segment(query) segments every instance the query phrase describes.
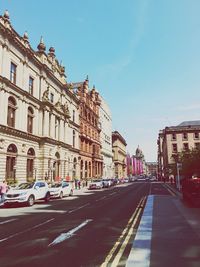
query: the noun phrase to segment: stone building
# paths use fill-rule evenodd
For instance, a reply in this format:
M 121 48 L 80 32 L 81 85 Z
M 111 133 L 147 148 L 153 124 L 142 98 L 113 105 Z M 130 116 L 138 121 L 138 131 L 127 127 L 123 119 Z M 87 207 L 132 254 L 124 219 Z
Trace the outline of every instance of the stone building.
M 76 94 L 80 102 L 80 119 L 79 117 L 80 125 L 80 134 L 79 138 L 80 146 L 80 176 L 81 180 L 87 180 L 95 178 L 98 178 L 102 177 L 103 163 L 103 159 L 101 154 L 101 150 L 100 135 L 101 130 L 99 118 L 99 110 L 101 102 L 99 94 L 94 87 L 91 90 L 89 87 L 89 81 L 87 76 L 84 82 L 76 83 L 72 83 L 71 86 L 72 89 Z
M 101 96 L 100 115 L 100 121 L 101 131 L 100 135 L 101 143 L 101 153 L 103 157 L 103 177 L 106 178 L 113 178 L 114 176 L 114 165 L 113 161 L 112 142 L 112 121 L 111 112 L 109 107 L 105 100 Z
M 157 177 L 158 163 L 156 162 L 146 162 L 146 166 L 147 172 L 146 174 L 148 175 Z
M 31 181 L 35 179 L 42 179 L 57 180 L 63 178 L 71 179 L 76 177 L 80 173 L 79 166 L 79 112 L 78 110 L 80 101 L 76 95 L 68 89 L 66 80 L 65 69 L 58 61 L 55 55 L 55 50 L 52 46 L 46 53 L 46 47 L 42 37 L 35 52 L 31 46 L 26 31 L 22 37 L 14 30 L 11 24 L 8 12 L 6 11 L 3 16 L 0 16 L 0 105 L 1 109 L 0 124 L 0 179 L 6 178 L 8 182 Z
M 173 165 L 178 163 L 178 153 L 187 150 L 200 147 L 200 121 L 186 121 L 176 126 L 167 127 L 159 132 L 157 143 L 158 145 L 158 174 L 160 179 L 164 178 L 162 177 L 168 178 L 170 174 L 172 174 Z
M 114 131 L 112 134 L 112 144 L 114 156 L 113 161 L 114 161 L 115 171 L 115 177 L 118 178 L 123 178 L 127 176 L 126 163 L 126 147 L 127 145 L 125 139 L 122 137 L 118 131 Z
M 130 155 L 128 152 L 126 160 L 127 164 L 127 173 L 128 177 L 136 176 L 139 175 L 146 174 L 146 164 L 144 156 L 142 151 L 138 146 L 135 152 L 135 155 L 130 156 Z

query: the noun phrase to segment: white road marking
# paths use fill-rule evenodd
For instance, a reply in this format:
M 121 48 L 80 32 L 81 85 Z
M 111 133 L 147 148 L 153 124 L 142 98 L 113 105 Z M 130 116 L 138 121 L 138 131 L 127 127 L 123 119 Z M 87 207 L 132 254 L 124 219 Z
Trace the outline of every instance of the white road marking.
M 149 196 L 148 197 L 147 202 L 142 216 L 139 227 L 137 231 L 135 239 L 126 264 L 126 267 L 130 267 L 134 266 L 141 267 L 149 267 L 150 265 L 151 244 L 152 234 L 153 209 L 154 197 L 155 196 L 151 195 Z
M 54 220 L 56 218 L 51 218 L 53 219 L 50 219 L 44 222 L 34 226 L 30 228 L 20 232 L 14 234 L 2 239 L 0 239 L 0 243 L 12 238 L 19 235 L 27 232 L 37 228 L 50 222 Z
M 76 232 L 82 228 L 90 222 L 92 221 L 92 219 L 88 219 L 86 220 L 82 223 L 73 229 L 65 233 L 61 233 L 55 240 L 54 238 L 54 241 L 49 244 L 48 247 L 55 245 L 64 241 L 72 237 L 74 234 Z
M 113 256 L 113 255 L 117 250 L 120 245 L 123 238 L 126 234 L 130 226 L 130 229 L 134 228 L 134 226 L 136 219 L 139 215 L 140 211 L 139 211 L 143 202 L 145 201 L 145 198 L 142 198 L 137 206 L 137 207 L 129 220 L 126 227 L 123 231 L 113 247 L 107 256 L 105 260 L 101 265 L 100 267 L 107 267 L 110 261 Z M 119 252 L 121 253 L 121 248 Z M 112 266 L 116 266 L 114 265 L 112 264 Z
M 109 194 L 110 196 L 118 193 L 116 192 L 112 192 L 114 193 Z
M 96 200 L 95 201 L 97 202 L 107 198 L 107 196 L 104 196 L 100 198 Z
M 19 220 L 17 218 L 15 219 L 11 219 L 6 221 L 0 222 L 0 225 L 8 223 L 14 221 Z
M 86 204 L 75 209 L 68 212 L 69 213 L 71 213 L 83 208 L 84 207 L 91 205 L 89 204 L 90 203 Z

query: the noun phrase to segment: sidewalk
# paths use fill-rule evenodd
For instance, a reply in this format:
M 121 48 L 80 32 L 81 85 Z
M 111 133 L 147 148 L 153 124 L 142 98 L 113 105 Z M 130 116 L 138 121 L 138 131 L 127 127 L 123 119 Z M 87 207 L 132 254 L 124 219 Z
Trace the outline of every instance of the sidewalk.
M 83 195 L 88 192 L 89 192 L 89 191 L 88 187 L 84 186 L 86 187 L 81 187 L 80 189 L 76 188 L 78 189 L 74 188 L 73 190 L 73 194 L 74 196 L 79 195 Z
M 172 267 L 176 266 L 187 267 L 200 267 L 200 209 L 192 209 L 186 206 L 179 198 L 171 196 L 151 195 L 148 198 L 141 220 L 133 245 L 126 264 L 126 267 L 136 266 L 139 267 Z

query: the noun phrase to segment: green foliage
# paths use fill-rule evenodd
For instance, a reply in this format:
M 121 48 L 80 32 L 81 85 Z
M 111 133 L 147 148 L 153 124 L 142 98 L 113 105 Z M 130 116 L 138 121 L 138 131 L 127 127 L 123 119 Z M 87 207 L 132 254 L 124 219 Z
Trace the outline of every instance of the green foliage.
M 199 149 L 194 149 L 186 151 L 179 153 L 179 162 L 183 164 L 182 165 L 181 174 L 185 177 L 190 177 L 194 174 L 196 173 L 200 173 L 200 149 L 198 148 Z

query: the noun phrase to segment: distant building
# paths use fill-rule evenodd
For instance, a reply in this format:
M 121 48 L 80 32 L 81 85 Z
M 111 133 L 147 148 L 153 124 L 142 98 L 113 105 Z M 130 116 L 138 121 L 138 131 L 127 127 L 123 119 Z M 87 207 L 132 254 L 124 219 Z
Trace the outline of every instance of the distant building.
M 146 164 L 144 156 L 142 150 L 138 147 L 136 150 L 135 155 L 130 156 L 130 154 L 127 154 L 127 173 L 128 177 L 129 177 L 137 175 L 146 174 Z
M 126 177 L 127 176 L 126 163 L 126 147 L 127 145 L 125 140 L 120 134 L 118 131 L 114 131 L 112 134 L 112 145 L 114 157 L 113 159 L 115 168 L 115 177 L 120 178 Z
M 147 173 L 145 174 L 150 175 L 157 177 L 158 165 L 158 163 L 156 162 L 146 162 L 146 167 Z
M 178 163 L 178 153 L 191 149 L 200 147 L 200 121 L 185 121 L 180 124 L 176 126 L 167 127 L 159 132 L 157 143 L 158 145 L 158 174 L 160 178 L 164 177 L 168 178 L 171 173 L 172 175 L 172 171 L 174 164 Z
M 113 178 L 115 176 L 114 171 L 113 155 L 112 148 L 112 121 L 111 112 L 109 107 L 105 100 L 101 97 L 101 103 L 99 113 L 100 119 L 99 117 L 101 129 L 100 137 L 101 141 L 101 153 L 103 157 L 103 177 L 109 178 Z

